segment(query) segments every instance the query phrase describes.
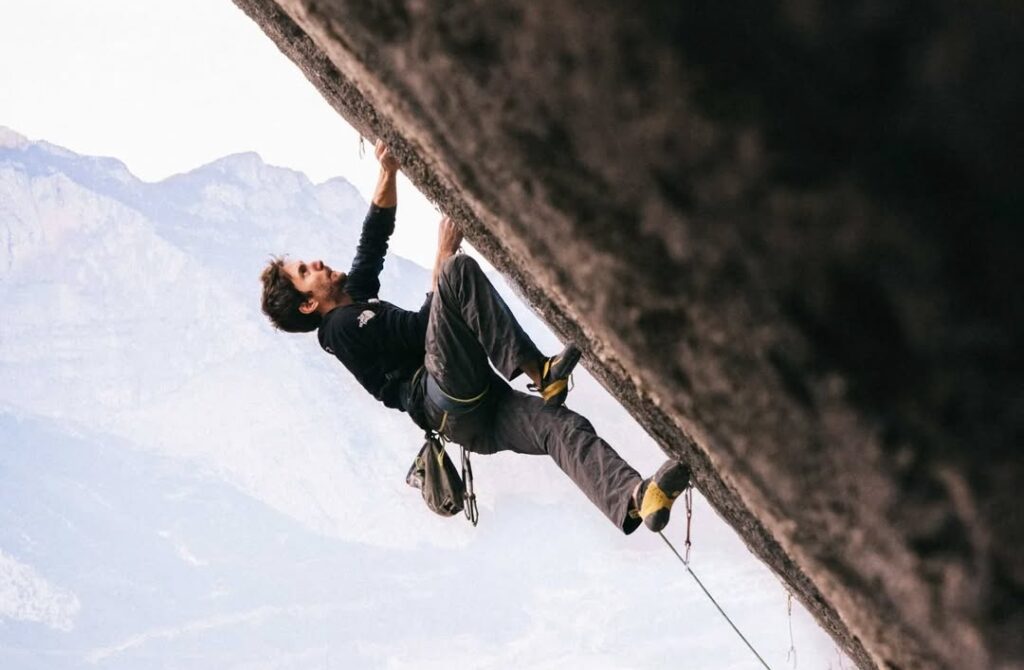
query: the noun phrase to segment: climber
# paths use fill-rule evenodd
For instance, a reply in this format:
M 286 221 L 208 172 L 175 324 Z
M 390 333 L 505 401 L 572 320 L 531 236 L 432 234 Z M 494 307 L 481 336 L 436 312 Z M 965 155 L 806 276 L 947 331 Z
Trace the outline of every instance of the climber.
M 363 387 L 387 407 L 406 412 L 421 429 L 436 432 L 474 453 L 488 454 L 503 450 L 526 454 L 547 454 L 618 528 L 628 535 L 643 521 L 651 530 L 661 530 L 667 522 L 673 501 L 689 484 L 690 469 L 679 461 L 669 460 L 652 477 L 644 479 L 596 434 L 589 421 L 564 406 L 569 377 L 581 354 L 572 343 L 556 356 L 542 356 L 472 257 L 458 253 L 463 235 L 447 216 L 441 220 L 431 290 L 419 311 L 407 311 L 378 299 L 379 276 L 395 221 L 398 161 L 380 140 L 374 147 L 381 171 L 349 273 L 335 271 L 321 261 L 273 259 L 262 273 L 262 309 L 278 329 L 289 332 L 317 331 L 321 348 L 338 358 Z M 540 397 L 514 390 L 491 369 L 491 363 L 508 381 L 525 372 Z

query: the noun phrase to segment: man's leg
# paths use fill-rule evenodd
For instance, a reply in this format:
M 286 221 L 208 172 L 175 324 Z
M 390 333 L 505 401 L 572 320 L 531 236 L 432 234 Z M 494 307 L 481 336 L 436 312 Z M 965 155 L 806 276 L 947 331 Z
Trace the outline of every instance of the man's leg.
M 537 365 L 541 355 L 472 258 L 460 254 L 446 260 L 438 279 L 438 287 L 431 304 L 426 336 L 425 368 L 429 376 L 454 405 L 468 404 L 475 408 L 467 413 L 445 411 L 445 407 L 426 398 L 424 408 L 428 424 L 450 439 L 473 451 L 479 451 L 481 438 L 490 432 L 494 395 L 507 386 L 492 372 L 491 363 L 508 378 L 514 377 L 524 365 Z
M 524 365 L 536 365 L 544 359 L 532 341 L 519 325 L 511 311 L 495 290 L 474 259 L 460 253 L 447 260 L 441 270 L 437 291 L 432 302 L 426 338 L 425 367 L 447 394 L 460 398 L 472 398 L 487 388 L 491 374 L 488 359 L 506 379 L 512 379 L 521 372 Z
M 622 531 L 629 534 L 640 525 L 639 517 L 630 517 L 631 496 L 641 480 L 640 474 L 621 458 L 608 443 L 599 437 L 588 419 L 564 407 L 546 407 L 540 398 L 502 387 L 493 409 L 491 430 L 479 448 L 488 453 L 505 450 L 526 454 L 549 454 L 582 492 Z

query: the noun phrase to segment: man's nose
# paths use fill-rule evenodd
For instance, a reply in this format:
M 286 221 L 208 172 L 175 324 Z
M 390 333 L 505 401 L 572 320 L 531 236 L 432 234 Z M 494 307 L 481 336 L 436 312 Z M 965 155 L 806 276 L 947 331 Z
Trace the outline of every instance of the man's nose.
M 316 260 L 312 264 L 315 270 L 318 271 L 322 271 L 324 266 L 322 260 Z

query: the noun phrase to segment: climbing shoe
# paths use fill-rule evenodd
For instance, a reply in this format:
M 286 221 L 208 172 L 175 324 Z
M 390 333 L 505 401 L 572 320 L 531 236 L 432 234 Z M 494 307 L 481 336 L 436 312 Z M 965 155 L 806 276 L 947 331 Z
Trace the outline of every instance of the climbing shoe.
M 540 393 L 546 406 L 556 407 L 564 403 L 569 390 L 570 375 L 580 358 L 581 352 L 575 345 L 570 343 L 558 355 L 545 359 L 541 369 L 541 382 L 539 386 L 531 384 L 527 386 L 532 390 Z
M 669 460 L 659 468 L 653 477 L 643 480 L 634 498 L 635 510 L 648 528 L 654 532 L 660 531 L 668 524 L 672 503 L 686 490 L 690 482 L 690 468 L 679 461 Z

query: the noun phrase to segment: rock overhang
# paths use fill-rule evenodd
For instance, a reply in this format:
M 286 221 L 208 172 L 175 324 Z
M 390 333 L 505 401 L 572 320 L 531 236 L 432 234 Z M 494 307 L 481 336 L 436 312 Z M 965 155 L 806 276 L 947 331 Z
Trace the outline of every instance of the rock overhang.
M 663 2 L 595 8 L 566 2 L 475 5 L 235 0 L 363 135 L 389 140 L 413 183 L 465 228 L 467 235 L 560 335 L 582 344 L 588 367 L 668 451 L 691 460 L 701 491 L 861 667 L 1016 667 L 1021 663 L 1022 529 L 1016 502 L 1024 396 L 1019 336 L 1024 313 L 1020 296 L 1021 196 L 1014 177 L 1024 148 L 1014 119 L 1023 94 L 1012 78 L 1022 57 L 1019 21 L 1005 3 L 967 9 L 956 4 L 778 3 L 707 7 Z

